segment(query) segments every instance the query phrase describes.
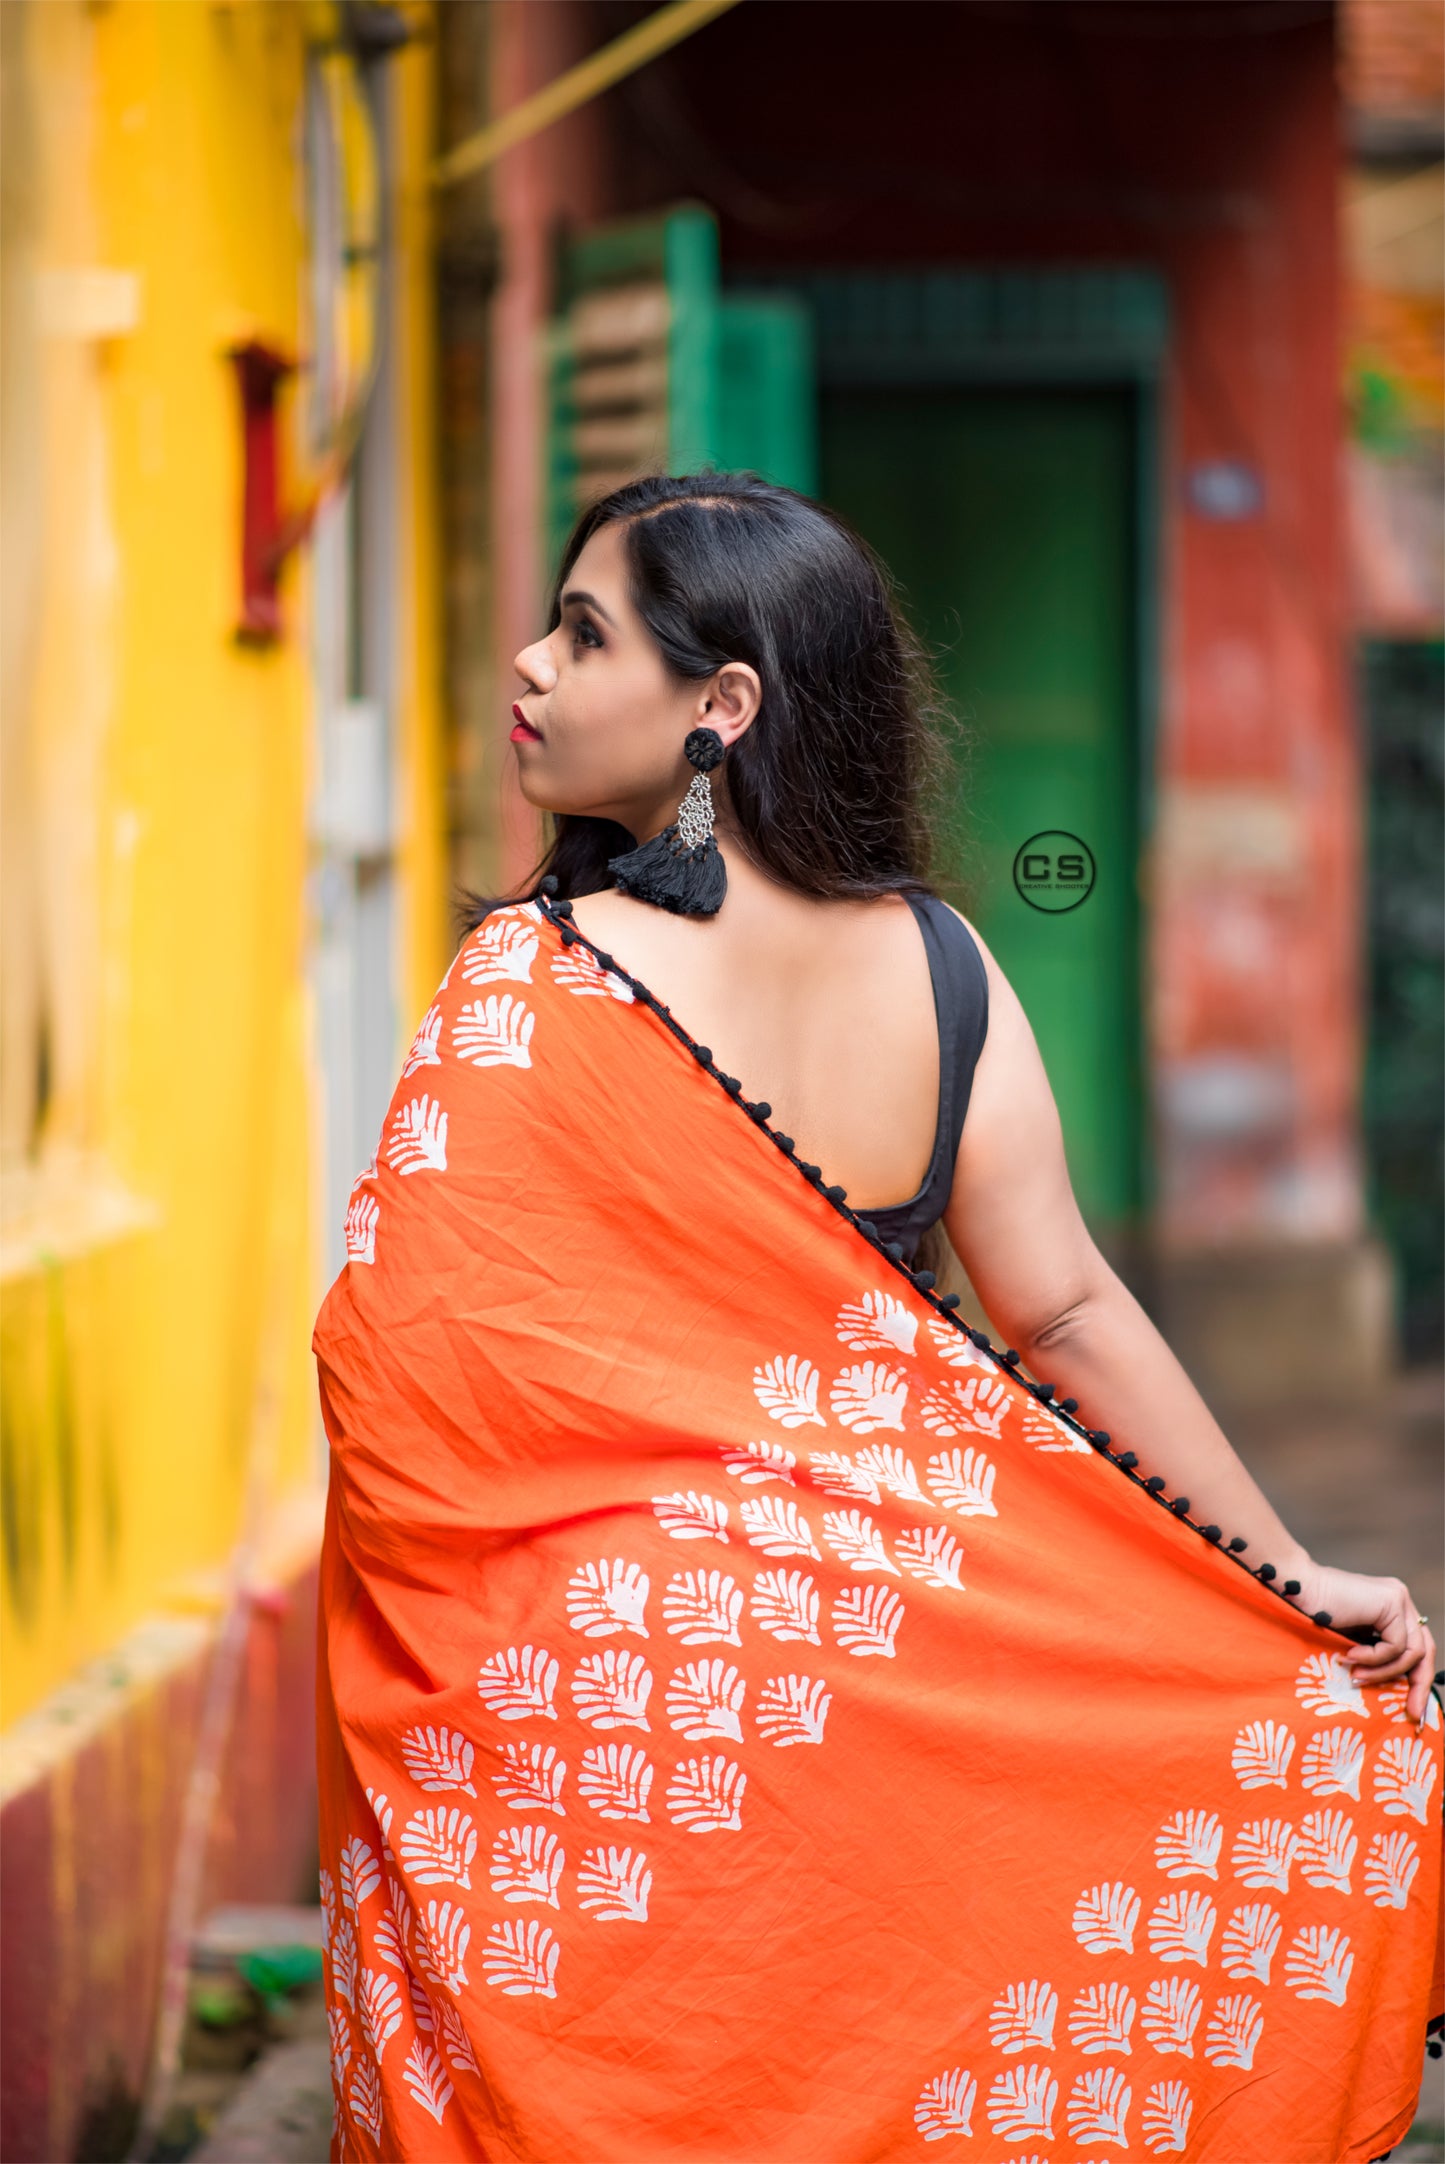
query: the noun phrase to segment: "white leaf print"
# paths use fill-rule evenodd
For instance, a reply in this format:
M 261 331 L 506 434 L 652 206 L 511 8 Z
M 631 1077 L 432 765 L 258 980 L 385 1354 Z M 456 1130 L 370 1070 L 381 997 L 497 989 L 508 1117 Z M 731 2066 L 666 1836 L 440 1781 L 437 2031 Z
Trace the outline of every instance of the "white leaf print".
M 1151 1914 L 1147 1928 L 1151 1952 L 1161 1961 L 1195 1960 L 1202 1966 L 1206 1964 L 1208 1946 L 1216 1915 L 1214 1904 L 1206 1894 L 1195 1891 L 1164 1896 Z
M 914 2108 L 914 2125 L 925 2141 L 933 2141 L 952 2134 L 967 2136 L 972 2134 L 971 2115 L 976 2093 L 976 2083 L 972 2075 L 962 2068 L 954 2068 L 931 2079 L 920 2093 Z
M 433 2048 L 418 2041 L 413 2044 L 405 2064 L 404 2079 L 412 2097 L 441 2125 L 447 2104 L 453 2098 L 454 2090 L 439 2056 Z
M 819 1596 L 813 1578 L 801 1572 L 768 1571 L 759 1573 L 753 1585 L 750 1613 L 757 1624 L 777 1639 L 821 1644 L 818 1630 Z
M 737 1645 L 742 1643 L 737 1627 L 743 1604 L 743 1593 L 731 1576 L 715 1571 L 676 1573 L 669 1579 L 663 1598 L 663 1612 L 668 1632 L 688 1644 L 716 1641 Z
M 826 1719 L 831 1703 L 831 1696 L 823 1681 L 791 1673 L 786 1676 L 770 1678 L 761 1688 L 755 1711 L 755 1724 L 765 1740 L 778 1747 L 822 1743 Z
M 1072 1927 L 1081 1944 L 1090 1952 L 1133 1951 L 1133 1936 L 1140 1910 L 1140 1898 L 1133 1888 L 1121 1882 L 1096 1885 L 1081 1894 L 1073 1912 Z
M 647 1856 L 630 1848 L 602 1847 L 587 1850 L 577 1872 L 578 1905 L 593 1912 L 596 1922 L 621 1921 L 646 1922 L 653 1874 L 647 1867 Z
M 964 1381 L 953 1380 L 928 1392 L 921 1409 L 923 1423 L 932 1433 L 949 1436 L 961 1431 L 974 1431 L 998 1439 L 1012 1403 L 1007 1383 L 982 1375 L 969 1375 Z
M 736 1668 L 717 1658 L 687 1664 L 675 1670 L 664 1695 L 669 1725 L 692 1741 L 711 1741 L 723 1736 L 742 1742 L 743 1733 L 739 1716 L 746 1687 Z
M 395 1861 L 389 1846 L 389 1835 L 393 1817 L 393 1809 L 387 1796 L 369 1786 L 366 1790 L 367 1799 L 372 1809 L 380 1832 L 383 1860 L 388 1865 L 393 1865 Z
M 1118 1982 L 1088 1986 L 1076 1996 L 1068 2021 L 1069 2040 L 1085 2055 L 1108 2051 L 1131 2052 L 1129 2037 L 1137 2012 L 1137 2002 L 1125 1984 Z
M 1374 1801 L 1390 1816 L 1410 1815 L 1423 1825 L 1428 1823 L 1430 1794 L 1435 1778 L 1435 1763 L 1429 1746 L 1421 1736 L 1413 1737 L 1391 1737 L 1383 1745 L 1376 1761 L 1373 1777 Z
M 843 1304 L 836 1317 L 835 1330 L 841 1342 L 851 1350 L 863 1352 L 873 1350 L 913 1355 L 918 1321 L 896 1297 L 885 1291 L 873 1290 L 864 1293 L 858 1301 Z
M 352 1837 L 341 1851 L 338 1872 L 342 1902 L 354 1917 L 359 1917 L 360 1906 L 381 1885 L 381 1870 L 374 1853 L 368 1845 L 358 1837 Z
M 1217 1880 L 1217 1864 L 1222 1838 L 1222 1827 L 1217 1815 L 1199 1810 L 1180 1810 L 1161 1829 L 1155 1840 L 1155 1860 L 1159 1868 L 1172 1879 L 1201 1874 Z
M 442 2001 L 437 2007 L 440 2040 L 452 2067 L 476 2075 L 481 2072 L 457 2009 Z
M 1046 1405 L 1032 1398 L 1024 1402 L 1021 1425 L 1022 1440 L 1036 1450 L 1043 1452 L 1067 1452 L 1091 1454 L 1091 1446 L 1083 1436 L 1075 1432 Z
M 368 2132 L 374 2141 L 379 2143 L 382 2129 L 381 2085 L 378 2071 L 367 2059 L 360 2059 L 352 2075 L 349 2091 L 350 2104 L 354 2117 Z
M 619 1559 L 588 1562 L 569 1578 L 566 1594 L 567 1611 L 572 1627 L 590 1638 L 608 1637 L 626 1630 L 644 1637 L 649 1635 L 643 1619 L 651 1582 L 640 1565 Z
M 726 1530 L 729 1513 L 727 1504 L 709 1495 L 700 1496 L 694 1491 L 651 1497 L 653 1509 L 662 1527 L 671 1537 L 682 1540 L 714 1538 L 725 1543 L 729 1537 Z
M 557 1833 L 538 1826 L 504 1826 L 494 1838 L 490 1868 L 491 1891 L 510 1903 L 536 1902 L 558 1908 L 557 1889 L 566 1860 Z
M 536 1018 L 521 998 L 508 993 L 472 1002 L 460 1010 L 452 1029 L 452 1048 L 459 1057 L 481 1067 L 509 1064 L 521 1068 L 532 1066 L 529 1048 Z
M 895 1657 L 895 1638 L 905 1611 L 901 1598 L 892 1589 L 871 1585 L 845 1589 L 832 1603 L 831 1617 L 832 1627 L 840 1645 L 855 1656 Z
M 1232 1913 L 1221 1937 L 1220 1960 L 1225 1973 L 1236 1980 L 1250 1978 L 1269 1984 L 1271 1963 L 1281 1935 L 1281 1924 L 1278 1914 L 1266 1904 L 1249 1904 Z
M 337 2007 L 328 2008 L 328 2022 L 330 2045 L 330 2061 L 333 2079 L 338 2090 L 341 2090 L 346 2068 L 353 2054 L 349 2024 L 346 2015 Z
M 941 1359 L 948 1365 L 962 1367 L 976 1367 L 986 1372 L 992 1368 L 992 1363 L 984 1353 L 974 1345 L 963 1327 L 955 1323 L 948 1323 L 930 1315 L 926 1321 L 926 1326 Z
M 846 1453 L 811 1453 L 810 1460 L 810 1477 L 815 1485 L 829 1494 L 876 1503 L 880 1500 L 880 1488 L 877 1480 Z
M 391 1916 L 383 1915 L 375 1925 L 372 1938 L 372 1949 L 384 1963 L 404 1972 L 408 1965 L 406 1953 L 397 1924 Z
M 1360 1779 L 1365 1757 L 1365 1742 L 1357 1730 L 1337 1726 L 1317 1732 L 1306 1747 L 1301 1764 L 1301 1781 L 1306 1789 L 1317 1795 L 1346 1794 L 1360 1801 Z
M 424 2034 L 432 2035 L 436 2034 L 436 2021 L 432 2004 L 422 1983 L 414 1976 L 410 1978 L 409 1991 L 415 2024 L 418 2030 Z
M 990 2013 L 989 2041 L 1005 2055 L 1011 2055 L 1030 2048 L 1054 2049 L 1053 2033 L 1058 2003 L 1058 1993 L 1046 1981 L 1034 1980 L 1008 1986 L 993 2003 Z
M 553 975 L 557 982 L 572 994 L 583 996 L 610 996 L 622 1003 L 633 1003 L 634 996 L 631 987 L 619 976 L 602 968 L 590 951 L 579 946 L 554 954 L 551 965 Z
M 481 1666 L 477 1690 L 490 1711 L 507 1721 L 535 1715 L 557 1719 L 553 1696 L 559 1671 L 559 1661 L 544 1647 L 527 1644 L 520 1648 L 510 1647 L 493 1655 Z
M 571 1689 L 578 1716 L 591 1725 L 603 1729 L 629 1726 L 646 1730 L 650 1728 L 646 1710 L 654 1678 L 641 1655 L 608 1648 L 605 1652 L 582 1659 L 572 1679 Z
M 1256 1720 L 1241 1730 L 1236 1737 L 1231 1758 L 1232 1767 L 1241 1787 L 1247 1790 L 1274 1785 L 1286 1789 L 1288 1768 L 1295 1746 L 1295 1739 L 1289 1728 L 1272 1720 Z
M 1193 2056 L 1192 2038 L 1202 2012 L 1202 1994 L 1198 1984 L 1183 1978 L 1154 1980 L 1146 1992 L 1140 2019 L 1140 2029 L 1156 2052 Z
M 764 1440 L 737 1447 L 721 1446 L 720 1453 L 726 1471 L 745 1485 L 760 1485 L 773 1481 L 794 1486 L 795 1454 L 782 1445 Z
M 1154 2154 L 1182 2153 L 1185 2149 L 1193 2107 L 1190 2092 L 1182 2082 L 1175 2080 L 1154 2085 L 1147 2093 L 1142 2107 L 1141 2116 L 1145 2144 Z
M 741 1829 L 740 1806 L 748 1778 L 739 1766 L 722 1757 L 708 1759 L 681 1761 L 675 1768 L 666 1793 L 667 1808 L 673 1822 L 697 1832 Z
M 561 1950 L 550 1928 L 533 1919 L 492 1925 L 483 1953 L 482 1964 L 488 1986 L 499 1986 L 506 1996 L 535 1995 L 556 1998 L 555 1975 Z
M 1394 1723 L 1405 1723 L 1409 1718 L 1407 1707 L 1409 1684 L 1406 1679 L 1392 1685 L 1380 1688 L 1375 1693 L 1376 1702 L 1382 1716 Z M 1432 1689 L 1427 1695 L 1424 1708 L 1424 1727 L 1433 1730 L 1441 1726 L 1441 1713 L 1438 1699 Z
M 502 1769 L 491 1776 L 499 1797 L 513 1809 L 543 1809 L 560 1816 L 567 1815 L 560 1799 L 566 1775 L 566 1762 L 559 1757 L 554 1746 L 534 1743 L 512 1743 L 504 1746 L 501 1753 Z
M 471 1885 L 468 1868 L 475 1855 L 478 1837 L 471 1817 L 456 1807 L 428 1809 L 411 1815 L 398 1843 L 400 1857 L 417 1884 L 448 1882 L 467 1888 Z
M 403 1948 L 407 1946 L 413 1923 L 413 1914 L 409 1900 L 402 1886 L 394 1879 L 389 1878 L 387 1889 L 394 1920 Z
M 859 1452 L 857 1461 L 858 1469 L 884 1489 L 900 1498 L 926 1506 L 928 1500 L 920 1486 L 914 1466 L 899 1445 L 876 1444 L 868 1446 Z
M 329 1946 L 333 1990 L 350 2005 L 355 2005 L 358 1976 L 358 1951 L 355 1931 L 350 1921 L 342 1917 L 337 1925 Z
M 1377 1833 L 1373 1838 L 1363 1865 L 1364 1889 L 1375 1906 L 1403 1909 L 1406 1905 L 1411 1886 L 1419 1867 L 1417 1843 L 1401 1830 L 1389 1834 Z
M 889 1557 L 882 1538 L 873 1521 L 857 1510 L 824 1512 L 824 1539 L 853 1571 L 882 1571 L 899 1578 L 902 1574 Z
M 468 1981 L 464 1963 L 471 1936 L 471 1928 L 459 1903 L 428 1901 L 424 1924 L 418 1933 L 418 1964 L 425 1976 L 455 1996 Z
M 1204 2041 L 1204 2056 L 1215 2065 L 1252 2069 L 1254 2052 L 1263 2030 L 1262 2014 L 1257 2001 L 1245 1995 L 1232 1995 L 1220 2000 L 1210 2018 Z
M 1045 2064 L 1007 2069 L 995 2078 L 988 2093 L 986 2109 L 993 2133 L 1001 2139 L 1013 2139 L 1035 2134 L 1052 2140 L 1052 2116 L 1057 2097 L 1057 2083 Z
M 356 1195 L 347 1209 L 344 1224 L 344 1236 L 348 1262 L 374 1264 L 377 1227 L 380 1213 L 379 1206 L 374 1198 L 363 1195 Z
M 1306 1999 L 1325 1999 L 1334 2004 L 1344 2004 L 1354 1958 L 1349 1939 L 1336 1929 L 1322 1926 L 1304 1928 L 1297 1933 L 1285 1955 L 1283 1980 L 1300 1997 Z
M 749 1543 L 774 1556 L 805 1555 L 821 1560 L 821 1552 L 814 1543 L 810 1527 L 794 1502 L 778 1497 L 742 1500 L 739 1509 Z
M 843 1370 L 835 1379 L 830 1390 L 830 1407 L 842 1426 L 865 1435 L 880 1428 L 901 1430 L 908 1389 L 905 1373 L 870 1361 Z
M 1350 1819 L 1341 1811 L 1307 1813 L 1300 1825 L 1297 1858 L 1301 1872 L 1311 1885 L 1348 1894 L 1351 1890 L 1349 1873 L 1358 1845 Z
M 1290 1867 L 1296 1855 L 1298 1843 L 1293 1823 L 1276 1820 L 1250 1822 L 1242 1827 L 1234 1841 L 1231 1853 L 1231 1869 L 1247 1885 L 1288 1891 Z
M 538 933 L 535 926 L 507 912 L 496 912 L 485 919 L 460 954 L 464 982 L 475 984 L 502 979 L 531 983 L 531 966 L 538 949 Z
M 358 2010 L 363 2031 L 377 2061 L 381 2062 L 386 2044 L 400 2025 L 403 2015 L 403 2007 L 397 1984 L 390 1978 L 365 1967 L 362 1971 Z
M 1299 1670 L 1296 1682 L 1296 1696 L 1308 1711 L 1327 1716 L 1338 1713 L 1355 1714 L 1368 1719 L 1369 1708 L 1355 1679 L 1342 1655 L 1319 1653 L 1309 1657 Z
M 433 1005 L 423 1019 L 414 1037 L 401 1072 L 401 1080 L 409 1079 L 413 1073 L 428 1065 L 440 1065 L 439 1043 L 443 1022 L 443 1014 L 440 1005 Z
M 929 1459 L 926 1477 L 927 1485 L 938 1504 L 960 1515 L 998 1515 L 992 1499 L 996 1470 L 986 1456 L 973 1446 L 961 1451 L 955 1450 Z
M 438 1102 L 425 1095 L 401 1108 L 394 1117 L 386 1153 L 388 1165 L 404 1178 L 422 1169 L 444 1172 L 447 1168 L 446 1147 L 449 1117 Z
M 789 1429 L 810 1423 L 826 1427 L 826 1419 L 816 1410 L 820 1377 L 818 1371 L 804 1357 L 794 1354 L 785 1358 L 780 1355 L 755 1369 L 753 1381 L 754 1392 L 763 1408 Z
M 642 1749 L 629 1745 L 610 1744 L 586 1749 L 577 1779 L 578 1792 L 602 1818 L 649 1821 L 647 1802 L 655 1772 Z
M 326 1930 L 328 1938 L 334 1930 L 337 1916 L 337 1899 L 334 1880 L 328 1871 L 321 1867 L 318 1877 L 319 1900 L 324 1912 Z
M 911 1530 L 900 1536 L 895 1545 L 895 1555 L 904 1568 L 913 1575 L 941 1589 L 964 1590 L 959 1571 L 962 1547 L 945 1527 L 930 1526 Z
M 1078 2076 L 1072 2087 L 1066 2109 L 1067 2122 L 1071 2136 L 1079 2142 L 1106 2141 L 1127 2146 L 1126 2123 L 1132 2092 L 1123 2073 L 1115 2068 L 1104 2067 L 1088 2070 Z
M 419 1787 L 428 1791 L 453 1789 L 476 1795 L 471 1779 L 474 1760 L 474 1746 L 461 1731 L 418 1726 L 408 1731 L 401 1743 L 402 1758 L 408 1772 Z

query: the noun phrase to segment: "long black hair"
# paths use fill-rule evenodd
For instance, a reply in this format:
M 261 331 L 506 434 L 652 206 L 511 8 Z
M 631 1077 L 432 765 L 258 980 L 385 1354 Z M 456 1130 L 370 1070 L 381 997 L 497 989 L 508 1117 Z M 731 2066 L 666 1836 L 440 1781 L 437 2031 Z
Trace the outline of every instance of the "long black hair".
M 729 660 L 750 663 L 762 682 L 762 705 L 727 757 L 726 792 L 740 845 L 761 870 L 801 892 L 825 898 L 874 898 L 890 892 L 929 891 L 948 764 L 939 703 L 927 664 L 875 553 L 838 515 L 806 497 L 747 472 L 642 477 L 615 490 L 584 511 L 567 543 L 552 596 L 549 631 L 560 622 L 560 597 L 576 559 L 593 533 L 613 522 L 622 526 L 632 602 L 678 681 L 703 681 Z M 549 844 L 518 899 L 532 899 L 543 875 L 555 874 L 560 896 L 583 896 L 612 886 L 607 863 L 638 841 L 620 823 L 588 814 L 553 814 Z M 474 926 L 498 901 L 468 897 L 465 922 Z

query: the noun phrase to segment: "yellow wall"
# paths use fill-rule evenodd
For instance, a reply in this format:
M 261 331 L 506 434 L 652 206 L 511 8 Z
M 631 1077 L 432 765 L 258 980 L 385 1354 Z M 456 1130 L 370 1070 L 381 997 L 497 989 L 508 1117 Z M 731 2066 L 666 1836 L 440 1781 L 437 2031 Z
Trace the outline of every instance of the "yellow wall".
M 305 341 L 306 244 L 300 113 L 309 11 L 287 0 L 7 0 L 6 308 L 5 555 L 25 565 L 23 606 L 6 602 L 5 1194 L 0 1413 L 5 1719 L 12 1720 L 144 1614 L 187 1599 L 186 1582 L 222 1564 L 239 1533 L 248 1464 L 273 1504 L 321 1479 L 308 1334 L 318 1297 L 317 1127 L 306 911 L 312 732 L 304 562 L 287 574 L 287 638 L 265 651 L 238 646 L 240 427 L 227 345 L 251 334 L 297 352 Z M 432 530 L 429 257 L 430 46 L 399 55 L 398 362 L 403 394 L 398 507 L 403 518 L 399 1030 L 407 1033 L 444 961 L 446 929 Z M 36 1066 L 48 1075 L 48 1103 L 32 1107 Z

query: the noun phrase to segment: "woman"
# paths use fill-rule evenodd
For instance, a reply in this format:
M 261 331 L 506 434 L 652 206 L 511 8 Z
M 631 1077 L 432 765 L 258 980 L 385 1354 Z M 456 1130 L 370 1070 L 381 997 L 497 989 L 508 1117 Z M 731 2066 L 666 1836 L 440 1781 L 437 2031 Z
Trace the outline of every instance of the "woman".
M 566 555 L 548 634 L 518 656 L 517 763 L 524 795 L 557 818 L 544 872 L 523 901 L 482 910 L 413 1042 L 316 1336 L 333 1474 L 322 1582 L 322 1846 L 339 2156 L 610 2164 L 878 2164 L 950 2137 L 988 2159 L 1154 2154 L 1258 2164 L 1330 2164 L 1385 2155 L 1412 2119 L 1426 2022 L 1439 2014 L 1440 1726 L 1431 1635 L 1403 1583 L 1331 1569 L 1290 1537 L 1144 1314 L 1090 1241 L 1071 1193 L 1056 1112 L 1026 1016 L 982 939 L 927 890 L 925 817 L 940 771 L 909 654 L 874 561 L 828 512 L 747 475 L 638 481 L 586 514 Z M 965 1324 L 917 1251 L 939 1217 L 1007 1348 Z

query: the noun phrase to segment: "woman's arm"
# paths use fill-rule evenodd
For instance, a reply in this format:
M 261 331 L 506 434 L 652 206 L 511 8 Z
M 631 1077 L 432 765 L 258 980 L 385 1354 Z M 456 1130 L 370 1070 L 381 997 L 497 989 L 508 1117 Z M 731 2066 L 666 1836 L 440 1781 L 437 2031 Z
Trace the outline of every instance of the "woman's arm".
M 1417 1721 L 1423 1713 L 1435 1658 L 1434 1642 L 1401 1580 L 1363 1576 L 1318 1565 L 1290 1533 L 1236 1453 L 1166 1341 L 1099 1251 L 1085 1226 L 1070 1184 L 1059 1117 L 1033 1032 L 1016 994 L 972 925 L 989 978 L 989 1028 L 973 1081 L 944 1228 L 991 1320 L 1034 1375 L 1079 1402 L 1081 1419 L 1109 1431 L 1114 1447 L 1136 1451 L 1142 1470 L 1162 1474 L 1170 1491 L 1188 1497 L 1191 1517 L 1247 1539 L 1250 1564 L 1274 1563 L 1278 1584 L 1298 1580 L 1294 1604 L 1311 1614 L 1327 1610 L 1337 1628 L 1372 1627 L 1381 1642 L 1349 1649 L 1346 1657 L 1362 1681 L 1381 1682 L 1409 1675 L 1408 1714 Z

